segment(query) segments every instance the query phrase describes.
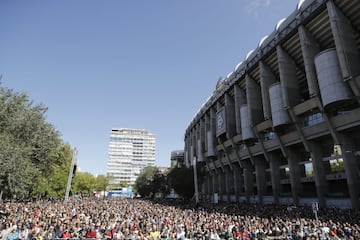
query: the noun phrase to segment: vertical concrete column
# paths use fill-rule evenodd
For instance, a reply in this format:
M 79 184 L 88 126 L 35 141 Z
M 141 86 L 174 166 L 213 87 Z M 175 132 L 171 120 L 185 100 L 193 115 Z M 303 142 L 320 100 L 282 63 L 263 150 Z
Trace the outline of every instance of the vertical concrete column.
M 226 201 L 227 199 L 227 192 L 228 188 L 227 183 L 226 179 L 227 181 L 226 175 L 227 177 L 226 171 L 226 167 L 224 167 L 224 172 L 222 172 L 222 197 L 223 201 Z
M 210 199 L 213 200 L 214 193 L 218 192 L 217 191 L 216 178 L 216 173 L 214 172 L 211 176 L 211 192 L 210 190 L 211 194 Z
M 191 159 L 190 157 L 192 154 L 193 148 L 192 150 L 191 139 L 191 132 L 189 132 L 187 138 L 187 148 L 185 156 L 186 157 L 185 160 L 185 164 L 188 168 L 189 167 L 191 166 L 190 161 L 191 163 Z
M 199 149 L 200 137 L 199 139 L 200 133 L 199 127 L 199 123 L 198 121 L 195 125 L 194 130 L 194 143 L 195 147 L 194 150 L 195 150 L 194 154 L 196 158 L 197 161 L 199 161 L 199 154 L 201 151 L 201 149 Z
M 246 201 L 249 202 L 250 202 L 250 197 L 254 195 L 254 182 L 253 171 L 254 171 L 253 167 L 250 162 L 251 161 L 243 161 L 244 169 L 243 168 L 244 174 L 244 184 L 246 197 Z
M 205 137 L 204 130 L 205 129 L 204 124 L 204 120 L 202 117 L 199 122 L 199 124 L 197 130 L 197 161 L 200 162 L 204 161 L 204 149 L 203 149 Z
M 208 152 L 208 144 L 209 146 L 208 134 L 210 131 L 210 117 L 208 113 L 206 113 L 204 117 L 204 136 L 205 140 L 204 138 L 205 144 L 205 152 Z
M 235 201 L 238 202 L 239 202 L 239 198 L 240 190 L 242 186 L 240 182 L 240 178 L 242 178 L 240 171 L 239 166 L 238 164 L 234 164 L 233 167 L 232 176 L 233 174 L 233 181 L 234 189 Z
M 198 146 L 197 141 L 197 134 L 198 124 L 196 124 L 192 130 L 192 139 L 191 143 L 192 141 L 193 151 L 192 156 L 190 160 L 193 165 L 193 158 L 197 156 L 197 151 L 198 153 L 197 148 Z
M 237 178 L 238 180 L 238 187 L 240 192 L 239 199 L 240 201 L 240 196 L 243 194 L 247 195 L 245 193 L 245 185 L 244 176 L 245 176 L 244 172 L 244 168 L 240 168 L 239 171 L 239 177 Z
M 256 158 L 255 161 L 255 165 L 256 179 L 258 194 L 258 200 L 260 204 L 263 204 L 263 196 L 265 195 L 266 191 L 266 174 L 265 161 L 264 159 Z
M 346 80 L 352 80 L 349 82 L 354 94 L 359 95 L 360 78 L 358 77 L 360 74 L 360 58 L 354 35 L 354 30 L 350 21 L 346 17 L 335 5 L 332 0 L 327 2 L 327 7 L 329 15 L 331 27 L 338 56 L 343 78 Z
M 225 192 L 226 198 L 227 203 L 229 203 L 231 198 L 231 188 L 233 188 L 233 181 L 232 172 L 231 170 L 228 166 L 223 169 L 225 170 L 224 173 L 225 188 Z
M 281 86 L 282 86 L 282 92 L 284 107 L 286 108 L 291 107 L 299 103 L 301 99 L 299 87 L 297 79 L 296 69 L 296 65 L 294 61 L 280 45 L 276 46 L 277 53 L 279 70 Z
M 274 202 L 274 204 L 279 204 L 279 199 L 281 188 L 280 168 L 280 158 L 279 154 L 275 153 L 269 153 L 270 164 L 271 178 L 272 187 Z
M 226 112 L 225 110 L 226 116 L 226 120 L 227 128 L 226 135 L 228 139 L 229 139 L 236 135 L 236 126 L 235 107 L 234 98 L 227 93 L 225 95 L 225 104 Z
M 211 171 L 213 170 L 209 170 L 208 175 L 208 199 L 210 203 L 213 195 L 213 177 L 214 173 Z
M 193 143 L 191 143 L 190 150 L 190 152 L 188 160 L 187 167 L 193 166 L 194 153 L 195 151 L 194 146 L 191 144 Z M 192 142 L 193 141 L 189 141 L 191 142 Z
M 262 61 L 260 61 L 260 84 L 261 88 L 262 102 L 264 118 L 267 119 L 271 119 L 271 109 L 270 105 L 269 88 L 271 85 L 277 81 L 275 76 L 269 67 Z
M 241 121 L 240 106 L 244 104 L 246 104 L 246 95 L 243 89 L 241 89 L 236 83 L 234 86 L 234 90 L 235 108 L 236 128 L 236 132 L 237 134 L 241 134 Z
M 203 177 L 201 182 L 199 182 L 199 201 L 204 201 L 206 199 L 207 193 L 207 177 L 205 176 Z
M 204 188 L 204 192 L 203 194 L 204 196 L 203 201 L 207 201 L 209 194 L 209 177 L 211 176 L 207 175 L 204 177 L 203 184 Z M 206 173 L 209 174 L 209 173 L 210 172 Z
M 359 174 L 359 166 L 354 155 L 355 149 L 355 148 L 354 144 L 355 140 L 348 136 L 344 134 L 339 134 L 340 136 L 342 155 L 343 155 L 345 172 L 347 181 L 348 188 L 350 196 L 352 207 L 354 209 L 359 209 L 360 207 L 360 191 L 359 187 L 360 183 Z
M 191 131 L 191 136 L 190 134 L 191 138 L 190 143 L 191 144 L 190 149 L 190 155 L 188 160 L 189 162 L 189 166 L 193 166 L 193 162 L 195 155 L 196 157 L 197 145 L 196 136 L 196 132 L 195 125 L 194 127 Z
M 188 153 L 189 149 L 188 140 L 189 136 L 188 138 L 188 134 L 186 131 L 184 139 L 184 161 L 185 165 L 186 165 L 188 157 Z
M 246 87 L 248 111 L 249 116 L 250 126 L 254 126 L 259 123 L 263 121 L 261 95 L 261 91 L 260 87 L 253 78 L 248 75 L 246 75 Z
M 301 177 L 300 172 L 300 168 L 298 163 L 301 161 L 300 154 L 294 149 L 288 149 L 288 161 L 290 173 L 290 179 L 292 192 L 293 200 L 295 204 L 299 204 L 299 200 L 300 196 L 299 196 L 302 192 Z
M 208 201 L 211 201 L 211 199 L 213 195 L 212 182 L 213 178 L 212 175 L 214 174 L 209 172 L 208 179 L 207 177 L 208 190 L 207 197 Z
M 326 174 L 323 162 L 322 160 L 323 156 L 322 150 L 320 145 L 316 142 L 312 142 L 310 143 L 311 147 L 311 151 L 310 154 L 312 162 L 315 182 L 318 200 L 320 207 L 326 207 L 326 197 L 325 195 L 328 190 L 328 183 L 326 179 Z
M 209 124 L 210 128 L 208 132 L 207 133 L 207 149 L 208 157 L 212 157 L 216 156 L 215 146 L 216 140 L 216 118 L 216 114 L 214 109 L 212 107 L 210 110 Z
M 317 77 L 314 60 L 316 55 L 320 52 L 320 47 L 319 45 L 313 36 L 307 31 L 305 27 L 301 25 L 298 30 L 299 32 L 301 46 L 302 52 L 305 68 L 306 77 L 310 96 L 318 95 L 319 93 L 319 87 L 317 81 Z
M 223 198 L 223 193 L 224 195 L 223 190 L 224 192 L 223 184 L 224 180 L 223 182 L 223 175 L 224 175 L 222 171 L 219 171 L 217 176 L 218 184 L 218 192 L 219 198 L 222 202 Z

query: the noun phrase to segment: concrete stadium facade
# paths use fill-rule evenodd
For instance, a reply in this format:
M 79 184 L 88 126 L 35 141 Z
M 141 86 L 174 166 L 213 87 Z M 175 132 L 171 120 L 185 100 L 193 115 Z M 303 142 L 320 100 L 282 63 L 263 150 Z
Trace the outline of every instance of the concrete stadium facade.
M 215 197 L 223 202 L 243 202 L 306 205 L 317 201 L 321 207 L 333 206 L 360 209 L 360 71 L 360 2 L 351 0 L 306 0 L 299 2 L 296 9 L 287 18 L 280 21 L 270 35 L 261 39 L 257 48 L 249 52 L 243 61 L 237 65 L 234 71 L 219 81 L 214 91 L 191 121 L 184 135 L 184 152 L 185 164 L 190 167 L 195 163 L 203 165 L 205 172 L 203 179 L 199 183 L 199 196 L 202 201 L 214 201 Z

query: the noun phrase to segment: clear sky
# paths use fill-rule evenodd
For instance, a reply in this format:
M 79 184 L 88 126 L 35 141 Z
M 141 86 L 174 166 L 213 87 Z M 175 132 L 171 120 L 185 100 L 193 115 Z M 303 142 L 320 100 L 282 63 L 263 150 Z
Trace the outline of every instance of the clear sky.
M 242 61 L 250 50 L 256 48 L 261 38 L 273 32 L 277 22 L 295 11 L 298 0 L 81 0 L 64 0 L 60 1 L 46 0 L 0 0 L 0 70 L 2 85 L 18 92 L 26 92 L 35 104 L 45 104 L 48 108 L 47 119 L 61 134 L 62 139 L 78 150 L 77 160 L 81 170 L 95 174 L 106 174 L 107 153 L 111 128 L 126 128 L 147 129 L 156 135 L 156 166 L 169 166 L 171 151 L 184 148 L 184 133 L 189 123 L 200 107 L 212 93 L 219 77 L 224 77 Z

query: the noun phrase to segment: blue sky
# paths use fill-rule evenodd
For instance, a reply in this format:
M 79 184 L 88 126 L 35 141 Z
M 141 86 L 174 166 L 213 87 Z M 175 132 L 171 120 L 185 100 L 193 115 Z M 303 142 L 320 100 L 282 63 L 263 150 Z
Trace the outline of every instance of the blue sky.
M 107 152 L 111 128 L 130 128 L 147 129 L 156 135 L 156 166 L 169 166 L 171 151 L 185 148 L 183 141 L 185 130 L 194 115 L 213 91 L 219 77 L 224 77 L 236 67 L 251 49 L 255 48 L 262 37 L 271 33 L 280 19 L 287 16 L 296 9 L 297 0 L 118 0 L 74 0 L 52 1 L 0 0 L 0 70 L 2 85 L 18 92 L 26 92 L 36 104 L 42 103 L 48 107 L 47 119 L 61 134 L 62 139 L 78 150 L 77 160 L 81 170 L 95 174 L 106 174 Z

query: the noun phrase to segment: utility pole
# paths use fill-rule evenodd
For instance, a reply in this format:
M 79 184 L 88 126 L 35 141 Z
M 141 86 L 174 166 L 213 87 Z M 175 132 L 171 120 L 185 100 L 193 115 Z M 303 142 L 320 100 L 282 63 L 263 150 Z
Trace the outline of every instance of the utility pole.
M 65 195 L 64 202 L 66 202 L 67 201 L 69 197 L 69 193 L 71 188 L 71 184 L 74 173 L 74 170 L 77 160 L 76 161 L 77 151 L 75 147 L 73 153 L 70 167 L 69 172 L 67 185 Z

